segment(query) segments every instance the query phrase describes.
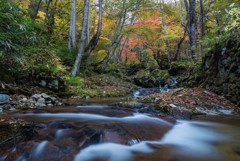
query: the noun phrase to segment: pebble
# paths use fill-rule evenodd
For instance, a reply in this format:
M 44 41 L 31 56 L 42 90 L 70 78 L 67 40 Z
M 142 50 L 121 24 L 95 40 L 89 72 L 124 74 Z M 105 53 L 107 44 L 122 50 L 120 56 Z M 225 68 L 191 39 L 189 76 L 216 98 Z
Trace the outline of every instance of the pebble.
M 37 107 L 45 107 L 47 105 L 44 103 L 40 103 L 38 102 L 34 105 Z
M 26 98 L 22 98 L 23 103 L 24 102 L 28 101 L 28 99 Z
M 177 106 L 173 104 L 168 104 L 171 106 L 169 107 L 176 108 Z

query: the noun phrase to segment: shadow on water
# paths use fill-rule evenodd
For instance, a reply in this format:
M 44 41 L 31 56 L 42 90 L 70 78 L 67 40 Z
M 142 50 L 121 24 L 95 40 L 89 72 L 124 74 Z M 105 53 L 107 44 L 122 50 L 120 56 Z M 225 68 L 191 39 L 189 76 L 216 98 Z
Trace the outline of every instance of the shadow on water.
M 240 160 L 240 127 L 227 122 L 229 124 L 217 123 L 204 121 L 183 121 L 179 120 L 174 123 L 166 121 L 165 119 L 145 114 L 133 113 L 134 110 L 107 105 L 114 103 L 115 100 L 110 102 L 106 100 L 101 102 L 86 102 L 77 106 L 40 110 L 36 112 L 30 111 L 10 116 L 23 120 L 34 123 L 31 138 L 20 140 L 14 143 L 4 144 L 0 143 L 0 160 L 13 161 L 33 161 L 37 160 L 42 161 L 54 160 L 65 161 L 137 161 L 198 161 L 204 160 L 209 161 L 236 161 Z

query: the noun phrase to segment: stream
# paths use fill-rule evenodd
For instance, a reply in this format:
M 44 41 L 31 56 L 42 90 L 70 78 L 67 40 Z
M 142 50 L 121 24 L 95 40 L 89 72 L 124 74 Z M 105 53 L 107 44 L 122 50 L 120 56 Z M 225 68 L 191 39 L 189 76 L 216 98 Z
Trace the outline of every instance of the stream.
M 4 142 L 0 142 L 0 161 L 83 161 L 203 161 L 240 161 L 240 132 L 239 119 L 233 119 L 227 118 L 209 121 L 203 120 L 193 120 L 191 121 L 177 120 L 167 116 L 147 113 L 138 113 L 135 109 L 120 107 L 113 104 L 124 100 L 118 98 L 112 99 L 89 100 L 79 105 L 30 110 L 23 111 L 6 115 L 0 115 L 0 119 L 12 118 L 22 120 L 26 122 L 20 129 L 20 134 L 13 126 L 9 127 L 0 127 L 0 134 L 4 134 L 4 130 L 9 135 L 14 137 Z

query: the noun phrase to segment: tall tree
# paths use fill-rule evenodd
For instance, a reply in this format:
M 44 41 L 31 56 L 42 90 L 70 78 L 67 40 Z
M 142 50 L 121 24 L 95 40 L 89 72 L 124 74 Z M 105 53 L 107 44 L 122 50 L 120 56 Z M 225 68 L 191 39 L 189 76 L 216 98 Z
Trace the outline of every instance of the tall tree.
M 104 71 L 106 69 L 107 65 L 110 60 L 114 55 L 114 51 L 115 52 L 123 37 L 122 33 L 124 24 L 125 24 L 127 12 L 127 0 L 123 0 L 120 15 L 117 26 L 114 33 L 110 43 L 108 46 L 108 50 L 107 55 L 103 60 L 101 65 L 97 67 L 99 69 L 96 69 L 100 72 Z
M 195 10 L 196 4 L 196 0 L 189 0 L 189 8 L 188 12 L 189 20 L 189 40 L 191 55 L 193 60 L 195 60 L 197 58 L 196 55 L 196 50 L 195 52 L 196 48 L 196 14 Z
M 84 53 L 85 43 L 86 45 L 87 33 L 88 20 L 89 16 L 88 15 L 89 10 L 88 6 L 89 7 L 90 0 L 84 0 L 84 8 L 82 24 L 81 36 L 80 41 L 80 45 L 77 56 L 75 62 L 75 63 L 72 70 L 72 76 L 76 76 L 77 72 L 79 69 L 82 57 Z
M 71 13 L 70 26 L 69 35 L 68 44 L 68 48 L 70 51 L 71 47 L 76 48 L 76 0 L 72 0 L 71 5 Z
M 85 54 L 87 54 L 87 58 L 90 54 L 94 49 L 97 44 L 99 39 L 101 35 L 102 27 L 102 19 L 103 7 L 103 3 L 102 1 L 104 0 L 98 0 L 98 9 L 99 7 L 98 14 L 98 24 L 97 31 L 90 41 L 88 45 L 85 49 Z
M 91 23 L 90 25 L 90 20 L 91 12 L 90 14 L 91 10 L 91 1 L 89 2 L 88 11 L 89 9 L 88 14 L 88 20 L 87 33 L 87 41 L 89 44 L 90 40 L 90 27 Z

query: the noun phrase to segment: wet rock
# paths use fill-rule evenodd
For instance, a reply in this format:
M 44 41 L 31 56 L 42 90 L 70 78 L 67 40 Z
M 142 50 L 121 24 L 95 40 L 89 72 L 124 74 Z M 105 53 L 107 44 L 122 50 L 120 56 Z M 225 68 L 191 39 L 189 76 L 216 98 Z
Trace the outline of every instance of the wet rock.
M 136 101 L 130 101 L 128 102 L 121 102 L 120 105 L 124 107 L 136 108 L 140 108 L 144 107 L 144 104 Z
M 8 95 L 4 94 L 0 94 L 0 105 L 6 104 L 9 103 L 10 99 L 10 97 Z
M 0 105 L 0 115 L 3 111 L 3 109 Z
M 136 97 L 149 95 L 155 93 L 159 93 L 159 88 L 139 88 L 133 91 L 133 96 Z

